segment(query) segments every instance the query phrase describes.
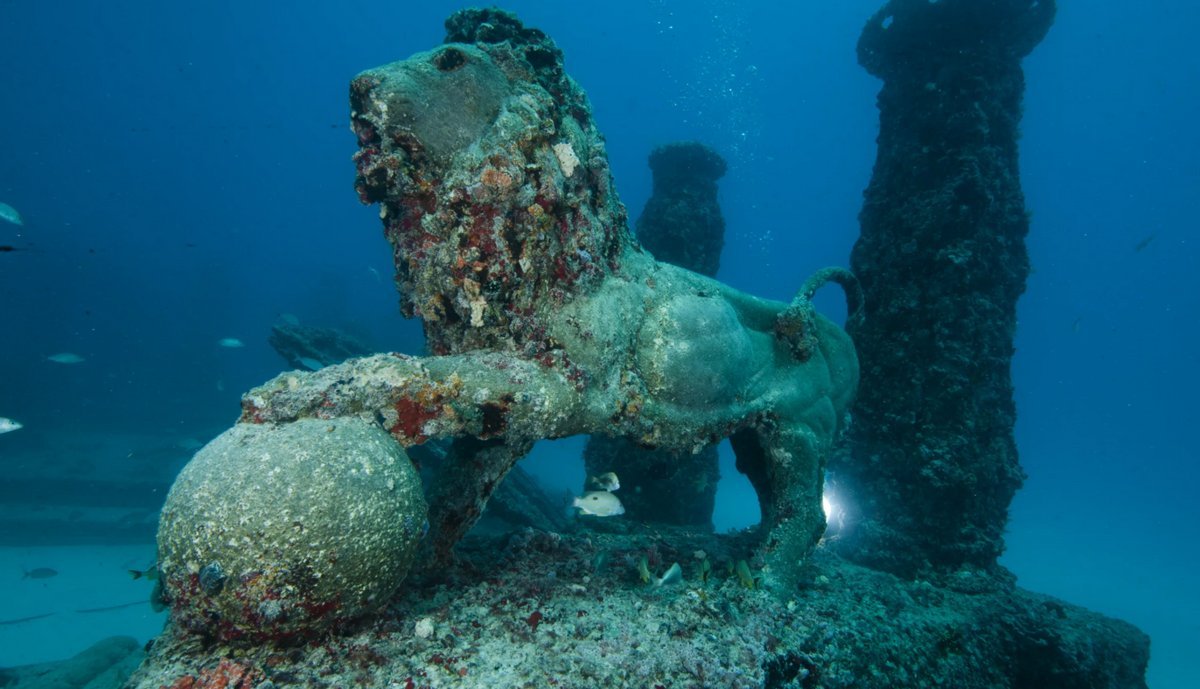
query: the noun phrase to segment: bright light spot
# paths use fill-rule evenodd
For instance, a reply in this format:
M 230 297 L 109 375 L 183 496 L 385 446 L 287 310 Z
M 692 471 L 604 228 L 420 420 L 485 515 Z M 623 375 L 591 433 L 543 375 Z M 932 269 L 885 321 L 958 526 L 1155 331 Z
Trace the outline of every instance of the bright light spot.
M 847 518 L 847 506 L 836 491 L 832 489 L 830 484 L 827 480 L 823 487 L 822 506 L 827 525 L 826 530 L 827 534 L 839 532 L 846 526 Z

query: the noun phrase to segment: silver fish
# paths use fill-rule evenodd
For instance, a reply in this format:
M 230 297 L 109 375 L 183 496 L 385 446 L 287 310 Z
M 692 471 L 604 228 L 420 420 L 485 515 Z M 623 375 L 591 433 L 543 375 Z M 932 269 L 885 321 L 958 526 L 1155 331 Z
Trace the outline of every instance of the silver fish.
M 600 490 L 610 492 L 618 490 L 620 486 L 619 478 L 615 472 L 609 472 L 589 479 L 589 484 L 595 486 Z
M 87 360 L 79 355 L 68 352 L 62 352 L 47 357 L 47 360 L 56 363 L 68 365 L 82 363 Z
M 299 361 L 304 367 L 312 371 L 316 371 L 324 368 L 324 364 L 319 361 L 309 357 L 301 357 Z
M 0 202 L 0 219 L 19 226 L 23 226 L 23 220 L 17 210 L 6 203 Z
M 157 579 L 159 575 L 158 562 L 156 561 L 143 570 L 131 569 L 127 570 L 134 580 L 145 578 L 146 580 L 153 581 Z
M 203 442 L 193 437 L 185 437 L 176 442 L 175 445 L 178 448 L 186 451 L 193 452 L 204 446 Z
M 674 563 L 662 576 L 654 580 L 654 585 L 658 587 L 682 581 L 683 579 L 681 566 L 677 563 Z
M 24 425 L 10 418 L 0 417 L 0 434 L 6 433 L 21 429 Z
M 22 579 L 46 579 L 54 577 L 58 575 L 57 571 L 51 568 L 45 567 L 39 567 L 31 570 L 25 570 Z
M 231 348 L 241 348 L 245 346 L 241 340 L 237 338 L 227 337 L 219 340 L 217 344 L 222 347 Z
M 573 506 L 579 508 L 583 513 L 599 517 L 604 517 L 624 514 L 625 510 L 619 499 L 613 493 L 606 491 L 587 491 L 583 496 L 577 497 L 573 500 Z

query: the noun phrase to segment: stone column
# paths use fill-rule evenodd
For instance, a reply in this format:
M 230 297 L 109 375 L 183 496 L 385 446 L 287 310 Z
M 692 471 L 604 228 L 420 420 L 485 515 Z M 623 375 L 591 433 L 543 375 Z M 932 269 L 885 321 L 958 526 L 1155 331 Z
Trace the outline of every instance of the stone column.
M 648 160 L 653 176 L 653 192 L 636 224 L 636 235 L 642 246 L 651 252 L 657 260 L 678 266 L 714 278 L 718 271 L 724 240 L 725 223 L 719 206 L 717 181 L 726 173 L 726 161 L 710 148 L 697 142 L 680 142 L 657 147 L 650 155 Z
M 857 45 L 859 62 L 882 81 L 877 159 L 860 216 L 861 232 L 850 262 L 865 291 L 865 316 L 851 328 L 863 369 L 846 452 L 830 464 L 835 486 L 855 503 L 838 546 L 856 561 L 909 576 L 996 570 L 1010 501 L 1023 479 L 1012 431 L 1016 417 L 1010 371 L 1018 301 L 1030 268 L 1024 241 L 1030 223 L 1020 185 L 1017 144 L 1024 80 L 1020 61 L 1041 41 L 1054 19 L 1055 0 L 891 0 L 868 22 Z

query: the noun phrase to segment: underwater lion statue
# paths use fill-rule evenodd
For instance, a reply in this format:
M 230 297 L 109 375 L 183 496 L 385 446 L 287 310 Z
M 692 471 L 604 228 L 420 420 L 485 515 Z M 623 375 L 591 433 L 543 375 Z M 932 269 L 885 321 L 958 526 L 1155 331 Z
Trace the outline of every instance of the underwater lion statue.
M 351 84 L 352 124 L 358 140 L 356 187 L 363 203 L 378 204 L 386 237 L 393 248 L 402 313 L 423 321 L 430 357 L 378 354 L 312 372 L 284 374 L 245 395 L 241 423 L 288 423 L 305 418 L 365 417 L 406 446 L 452 437 L 445 468 L 429 499 L 430 544 L 436 562 L 467 532 L 504 474 L 540 439 L 592 433 L 623 437 L 647 447 L 692 451 L 731 437 L 739 469 L 749 477 L 760 499 L 766 580 L 786 581 L 825 529 L 821 497 L 825 453 L 841 427 L 858 380 L 858 362 L 846 332 L 812 309 L 811 295 L 829 280 L 846 287 L 852 313 L 857 307 L 856 282 L 842 269 L 827 269 L 808 279 L 791 305 L 753 297 L 693 272 L 655 261 L 633 238 L 612 181 L 604 145 L 583 92 L 563 69 L 562 54 L 545 35 L 496 10 L 465 10 L 449 19 L 446 45 L 358 75 Z

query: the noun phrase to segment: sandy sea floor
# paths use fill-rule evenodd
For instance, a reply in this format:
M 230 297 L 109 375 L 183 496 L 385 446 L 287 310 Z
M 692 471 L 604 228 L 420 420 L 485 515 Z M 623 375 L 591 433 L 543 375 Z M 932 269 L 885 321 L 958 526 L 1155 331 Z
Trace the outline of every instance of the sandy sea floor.
M 131 635 L 143 643 L 158 634 L 166 619 L 166 613 L 154 613 L 148 601 L 153 582 L 132 579 L 127 569 L 143 569 L 153 560 L 153 544 L 140 545 L 102 546 L 15 547 L 0 549 L 0 573 L 4 594 L 0 596 L 0 667 L 4 667 L 64 659 L 83 650 L 101 638 L 114 635 Z M 57 576 L 38 579 L 24 577 L 24 571 L 43 567 L 57 570 Z M 27 621 L 14 621 L 44 615 Z

